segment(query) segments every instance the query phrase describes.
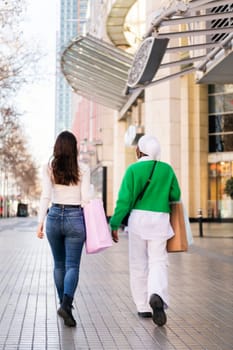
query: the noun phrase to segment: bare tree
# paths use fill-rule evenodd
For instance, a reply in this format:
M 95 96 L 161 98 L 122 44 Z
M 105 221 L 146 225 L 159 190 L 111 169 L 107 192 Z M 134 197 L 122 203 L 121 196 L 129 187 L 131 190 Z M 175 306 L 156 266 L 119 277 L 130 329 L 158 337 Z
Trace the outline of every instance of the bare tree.
M 2 26 L 6 26 L 7 24 L 11 24 L 12 22 L 13 21 L 18 23 L 22 17 L 23 12 L 24 14 L 26 4 L 25 0 L 0 0 L 0 19 Z
M 38 187 L 38 170 L 34 161 L 28 151 L 27 142 L 26 144 L 25 139 L 17 113 L 13 109 L 7 108 L 6 109 L 2 108 L 0 111 L 3 121 L 2 125 L 0 127 L 0 138 L 1 142 L 0 155 L 2 163 L 2 166 L 6 169 L 9 174 L 13 175 L 15 182 L 21 190 L 21 194 L 29 196 L 32 195 L 36 195 L 36 190 Z M 31 193 L 29 192 L 29 188 L 33 192 Z
M 14 177 L 15 182 L 20 188 L 23 194 L 30 195 L 36 195 L 38 191 L 37 176 L 37 168 L 35 163 L 28 151 L 28 146 L 24 135 L 22 126 L 20 123 L 20 117 L 14 106 L 14 99 L 21 88 L 26 84 L 33 80 L 38 60 L 41 58 L 41 54 L 34 45 L 33 49 L 24 40 L 21 23 L 26 10 L 26 0 L 0 0 L 0 119 L 0 160 L 1 166 Z
M 29 46 L 24 40 L 21 22 L 23 16 L 25 12 L 25 0 L 9 0 L 0 2 L 0 22 L 1 26 L 0 35 L 0 101 L 5 103 L 13 98 L 22 86 L 24 84 L 33 80 L 38 61 L 42 56 L 37 47 L 32 47 L 32 42 Z

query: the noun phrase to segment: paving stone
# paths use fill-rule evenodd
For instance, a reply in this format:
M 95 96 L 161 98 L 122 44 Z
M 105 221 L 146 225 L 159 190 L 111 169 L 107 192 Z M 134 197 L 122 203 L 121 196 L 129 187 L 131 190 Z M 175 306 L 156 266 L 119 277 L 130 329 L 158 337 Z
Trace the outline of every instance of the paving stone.
M 170 307 L 167 312 L 168 321 L 166 327 L 156 327 L 150 319 L 139 319 L 130 293 L 129 282 L 127 236 L 124 232 L 120 234 L 120 243 L 99 254 L 87 255 L 84 250 L 81 265 L 79 286 L 74 299 L 74 314 L 78 326 L 74 329 L 67 328 L 57 314 L 58 302 L 53 280 L 53 263 L 49 247 L 46 239 L 41 241 L 36 238 L 36 218 L 10 218 L 0 220 L 0 350 L 132 350 L 231 350 L 233 342 L 233 290 L 232 286 L 233 266 L 233 239 L 232 241 L 233 224 L 209 224 L 204 226 L 204 238 L 198 238 L 198 224 L 191 224 L 195 237 L 194 244 L 187 253 L 169 254 L 169 262 Z

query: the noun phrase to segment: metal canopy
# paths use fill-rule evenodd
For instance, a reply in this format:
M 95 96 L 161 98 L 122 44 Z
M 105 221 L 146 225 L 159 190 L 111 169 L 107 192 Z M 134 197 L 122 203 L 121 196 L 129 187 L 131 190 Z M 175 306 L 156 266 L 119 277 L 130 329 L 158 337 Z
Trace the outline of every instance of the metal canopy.
M 232 53 L 228 54 L 227 54 L 225 58 L 221 57 L 219 60 L 215 59 L 215 64 L 211 64 L 211 68 L 208 68 L 208 63 L 206 67 L 205 73 L 201 72 L 198 79 L 198 75 L 197 74 L 198 82 L 200 83 L 213 84 L 217 82 L 217 83 L 222 84 L 232 84 L 233 82 L 233 51 L 230 52 Z
M 123 92 L 127 81 L 128 71 L 132 63 L 132 55 L 90 35 L 85 36 L 79 36 L 72 41 L 62 54 L 61 63 L 61 69 L 67 81 L 75 92 L 82 96 L 113 109 L 120 111 L 127 102 L 127 101 L 133 97 L 128 96 L 124 96 Z M 134 94 L 135 98 L 138 96 L 138 92 Z
M 138 85 L 131 88 L 125 89 L 128 93 L 136 91 L 159 83 L 163 81 L 178 77 L 192 72 L 196 72 L 196 78 L 198 83 L 233 83 L 233 0 L 193 0 L 189 1 L 181 0 L 171 2 L 168 8 L 160 10 L 154 18 L 150 27 L 144 37 L 144 39 L 153 36 L 158 39 L 169 38 L 169 44 L 160 66 L 154 79 L 144 84 Z M 140 66 L 135 59 L 129 73 L 138 69 L 140 75 Z M 164 68 L 173 68 L 168 70 Z M 138 52 L 135 55 L 136 58 Z

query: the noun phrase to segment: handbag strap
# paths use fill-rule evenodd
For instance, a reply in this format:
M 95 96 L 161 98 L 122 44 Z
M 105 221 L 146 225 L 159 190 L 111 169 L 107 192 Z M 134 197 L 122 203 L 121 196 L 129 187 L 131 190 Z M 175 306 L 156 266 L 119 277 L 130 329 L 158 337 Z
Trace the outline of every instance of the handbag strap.
M 156 165 L 157 163 L 157 161 L 154 161 L 154 162 L 150 175 L 145 184 L 142 190 L 138 195 L 135 201 L 134 205 L 134 207 L 136 203 L 140 198 L 140 200 L 142 199 L 145 192 L 147 188 L 151 181 L 152 176 Z

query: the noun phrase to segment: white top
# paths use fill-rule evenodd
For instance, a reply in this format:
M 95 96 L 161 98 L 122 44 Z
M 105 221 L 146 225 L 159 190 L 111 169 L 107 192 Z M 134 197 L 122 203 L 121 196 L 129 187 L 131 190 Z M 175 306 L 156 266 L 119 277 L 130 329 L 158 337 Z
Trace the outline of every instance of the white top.
M 174 236 L 174 232 L 170 224 L 170 214 L 162 212 L 155 212 L 144 210 L 132 209 L 128 222 L 128 230 L 130 234 L 134 234 L 138 235 L 143 239 L 147 240 L 151 240 L 155 239 L 162 238 L 168 239 Z M 137 160 L 140 161 L 145 161 L 152 160 L 152 158 L 148 156 L 144 156 Z M 156 173 L 156 165 L 154 171 Z M 149 190 L 149 187 L 146 189 Z
M 159 238 L 163 238 L 167 239 L 171 238 L 174 234 L 173 230 L 170 224 L 170 217 L 169 213 L 155 212 L 143 210 L 133 209 L 130 215 L 128 223 L 128 230 L 130 234 L 134 234 L 138 235 L 143 239 L 147 240 L 151 240 Z
M 38 217 L 38 222 L 42 223 L 44 221 L 47 211 L 50 202 L 60 204 L 79 205 L 83 206 L 89 201 L 91 196 L 90 175 L 90 169 L 87 164 L 79 163 L 81 178 L 80 182 L 76 185 L 66 185 L 54 184 L 51 179 L 51 170 L 48 164 L 43 166 L 42 181 L 42 192 L 40 200 L 40 205 Z

